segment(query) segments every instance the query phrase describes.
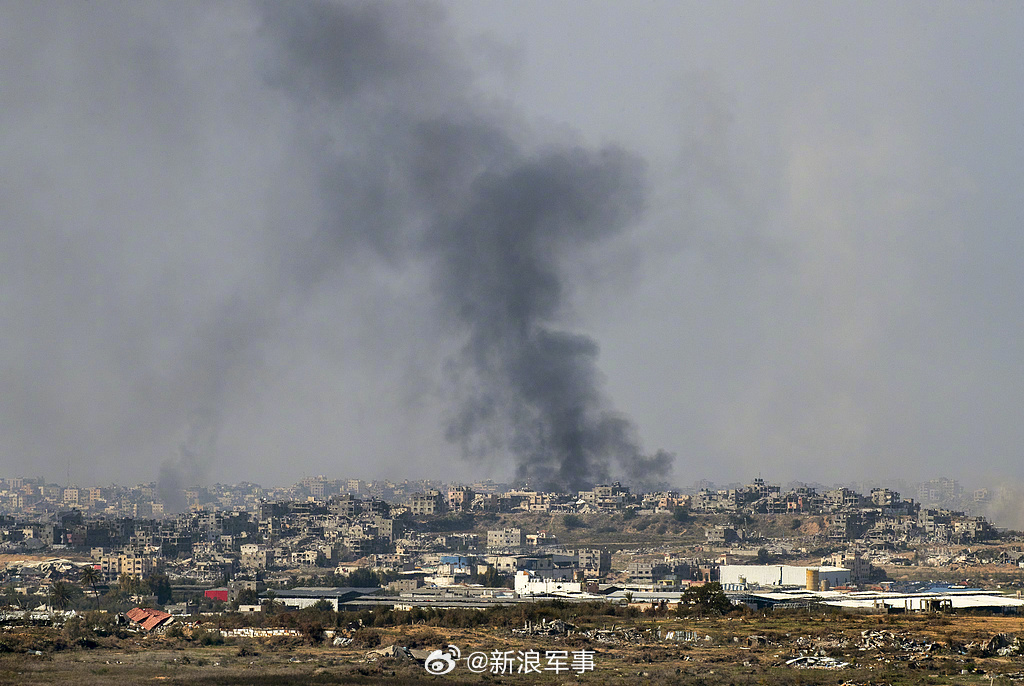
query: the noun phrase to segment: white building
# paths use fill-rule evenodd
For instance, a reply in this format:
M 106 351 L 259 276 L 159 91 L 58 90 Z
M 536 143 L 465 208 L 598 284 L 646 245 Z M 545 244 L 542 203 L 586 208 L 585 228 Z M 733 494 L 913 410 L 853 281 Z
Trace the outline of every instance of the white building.
M 583 584 L 579 582 L 572 582 L 554 579 L 548 579 L 538 578 L 528 571 L 524 570 L 516 573 L 514 588 L 517 594 L 524 595 L 567 594 L 571 593 L 578 594 L 583 592 Z
M 839 567 L 823 566 L 761 565 L 720 565 L 720 583 L 727 588 L 746 585 L 773 586 L 796 586 L 806 588 L 811 578 L 817 590 L 823 583 L 829 588 L 848 585 L 852 578 L 851 570 Z

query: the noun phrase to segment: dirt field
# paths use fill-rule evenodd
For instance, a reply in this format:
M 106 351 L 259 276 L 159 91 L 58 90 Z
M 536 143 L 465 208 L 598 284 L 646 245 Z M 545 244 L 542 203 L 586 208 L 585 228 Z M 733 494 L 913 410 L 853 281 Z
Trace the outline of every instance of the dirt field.
M 398 645 L 430 650 L 455 644 L 463 654 L 448 674 L 430 675 L 419 661 L 404 657 L 372 656 L 368 647 L 312 645 L 300 639 L 254 640 L 228 639 L 224 645 L 201 646 L 184 639 L 143 636 L 107 640 L 91 647 L 66 641 L 61 645 L 61 632 L 53 629 L 11 629 L 0 632 L 0 641 L 8 652 L 0 654 L 0 683 L 7 684 L 243 684 L 474 683 L 562 683 L 610 684 L 638 678 L 649 684 L 1024 684 L 1024 658 L 1013 638 L 1024 635 L 1024 617 L 878 616 L 877 615 L 798 614 L 698 619 L 642 617 L 597 629 L 579 628 L 563 636 L 514 635 L 507 629 L 485 628 L 460 630 L 421 625 L 372 630 L 379 647 Z M 589 651 L 592 669 L 553 671 L 545 656 L 563 650 L 567 657 Z M 479 673 L 472 672 L 464 659 L 473 651 L 491 657 L 497 652 L 511 651 L 505 674 L 492 664 Z M 522 656 L 532 653 L 539 658 L 539 672 L 524 674 Z M 786 661 L 809 655 L 819 664 L 806 669 Z M 665 641 L 668 631 L 685 631 L 683 641 Z

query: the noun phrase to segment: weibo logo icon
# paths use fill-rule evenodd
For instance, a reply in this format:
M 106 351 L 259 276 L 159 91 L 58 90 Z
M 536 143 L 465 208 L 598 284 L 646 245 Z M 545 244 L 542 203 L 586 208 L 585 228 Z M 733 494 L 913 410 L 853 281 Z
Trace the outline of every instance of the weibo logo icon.
M 447 674 L 455 668 L 457 660 L 461 658 L 461 651 L 457 646 L 449 644 L 448 647 L 451 651 L 445 652 L 439 649 L 430 653 L 426 659 L 424 665 L 427 672 L 436 675 L 442 675 Z

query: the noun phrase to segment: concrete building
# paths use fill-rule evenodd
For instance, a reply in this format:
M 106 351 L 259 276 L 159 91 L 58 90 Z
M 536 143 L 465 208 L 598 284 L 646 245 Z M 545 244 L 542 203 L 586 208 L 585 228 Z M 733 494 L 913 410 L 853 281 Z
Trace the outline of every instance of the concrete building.
M 448 491 L 448 508 L 452 511 L 463 511 L 471 508 L 475 495 L 471 488 L 464 486 L 451 486 Z
M 362 505 L 361 500 L 347 493 L 342 495 L 332 497 L 328 504 L 328 508 L 331 513 L 341 517 L 351 518 L 356 516 L 362 512 Z
M 871 499 L 873 504 L 880 507 L 892 507 L 902 502 L 901 493 L 885 488 L 876 488 L 871 491 Z
M 511 528 L 500 530 L 488 530 L 487 546 L 488 550 L 517 550 L 522 549 L 525 543 L 525 538 L 521 529 L 517 528 Z
M 578 497 L 585 504 L 597 509 L 620 509 L 629 495 L 629 489 L 622 486 L 618 481 L 610 485 L 600 485 L 596 486 L 590 491 L 582 491 L 578 492 Z
M 576 551 L 580 569 L 585 572 L 602 576 L 608 573 L 611 568 L 611 552 L 598 549 L 580 549 Z
M 116 581 L 122 574 L 142 578 L 158 570 L 158 560 L 152 556 L 146 556 L 124 553 L 115 555 L 104 555 L 99 560 L 102 574 L 105 580 L 109 582 Z
M 739 539 L 737 532 L 734 528 L 724 525 L 718 525 L 705 531 L 706 541 L 710 544 L 716 544 L 721 545 L 731 543 Z
M 583 592 L 583 583 L 558 579 L 542 578 L 529 571 L 524 570 L 516 573 L 514 580 L 514 590 L 521 595 L 540 595 L 573 593 L 578 594 Z
M 667 564 L 657 562 L 632 561 L 627 564 L 626 572 L 634 583 L 641 583 L 652 584 L 656 581 L 668 575 L 671 571 Z
M 557 538 L 555 535 L 544 532 L 537 532 L 539 533 L 526 535 L 526 545 L 532 548 L 542 547 L 548 545 L 554 545 L 558 543 Z
M 849 585 L 853 579 L 851 570 L 839 567 L 823 566 L 812 567 L 785 565 L 722 565 L 719 570 L 720 581 L 725 588 L 736 588 L 752 585 L 773 587 L 790 586 L 807 588 L 809 578 L 815 578 L 817 587 L 826 586 L 830 588 Z
M 416 493 L 411 496 L 407 504 L 408 509 L 412 514 L 417 516 L 434 515 L 441 514 L 444 510 L 445 502 L 439 490 L 432 489 L 422 493 Z
M 951 516 L 949 512 L 944 510 L 928 509 L 923 508 L 919 511 L 918 520 L 918 524 L 923 531 L 928 534 L 935 533 L 939 527 L 948 527 L 951 522 Z
M 255 544 L 244 544 L 240 546 L 240 564 L 243 568 L 255 570 L 264 570 L 273 565 L 274 559 L 274 552 L 266 546 Z
M 821 559 L 821 565 L 825 566 L 848 569 L 851 573 L 851 582 L 858 583 L 869 578 L 871 569 L 869 562 L 856 551 L 841 551 L 832 554 Z

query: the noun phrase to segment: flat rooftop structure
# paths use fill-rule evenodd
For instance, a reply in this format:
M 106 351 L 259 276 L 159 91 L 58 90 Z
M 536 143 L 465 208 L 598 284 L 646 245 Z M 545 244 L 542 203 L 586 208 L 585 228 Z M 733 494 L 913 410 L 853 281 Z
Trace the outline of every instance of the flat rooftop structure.
M 319 598 L 338 598 L 350 596 L 368 595 L 372 595 L 381 591 L 379 587 L 299 587 L 292 589 L 286 589 L 274 590 L 277 599 L 288 597 Z
M 299 587 L 292 589 L 277 589 L 273 591 L 275 599 L 290 607 L 303 608 L 312 606 L 322 600 L 328 601 L 336 612 L 340 606 L 362 597 L 373 596 L 382 590 L 377 587 Z M 265 599 L 269 596 L 265 592 L 261 598 Z
M 397 594 L 404 598 L 423 596 L 428 597 L 440 596 L 457 597 L 494 597 L 507 596 L 514 597 L 516 594 L 514 590 L 506 587 L 489 587 L 474 585 L 455 584 L 446 586 L 424 586 L 411 590 L 403 590 Z
M 794 606 L 818 603 L 827 606 L 853 610 L 877 610 L 920 611 L 984 609 L 1020 611 L 1024 606 L 1024 599 L 1004 595 L 994 591 L 988 592 L 975 589 L 943 589 L 932 591 L 904 593 L 877 591 L 819 591 L 815 592 L 803 590 L 749 591 L 739 594 L 729 594 L 731 598 L 738 599 L 764 607 Z
M 577 595 L 536 595 L 525 597 L 518 597 L 514 595 L 462 597 L 446 596 L 440 595 L 431 597 L 421 595 L 413 597 L 384 597 L 362 598 L 346 603 L 346 607 L 368 607 L 390 605 L 397 610 L 429 607 L 443 609 L 485 609 L 499 606 L 536 603 L 554 600 L 570 603 L 581 603 L 599 600 L 605 600 L 603 596 Z

